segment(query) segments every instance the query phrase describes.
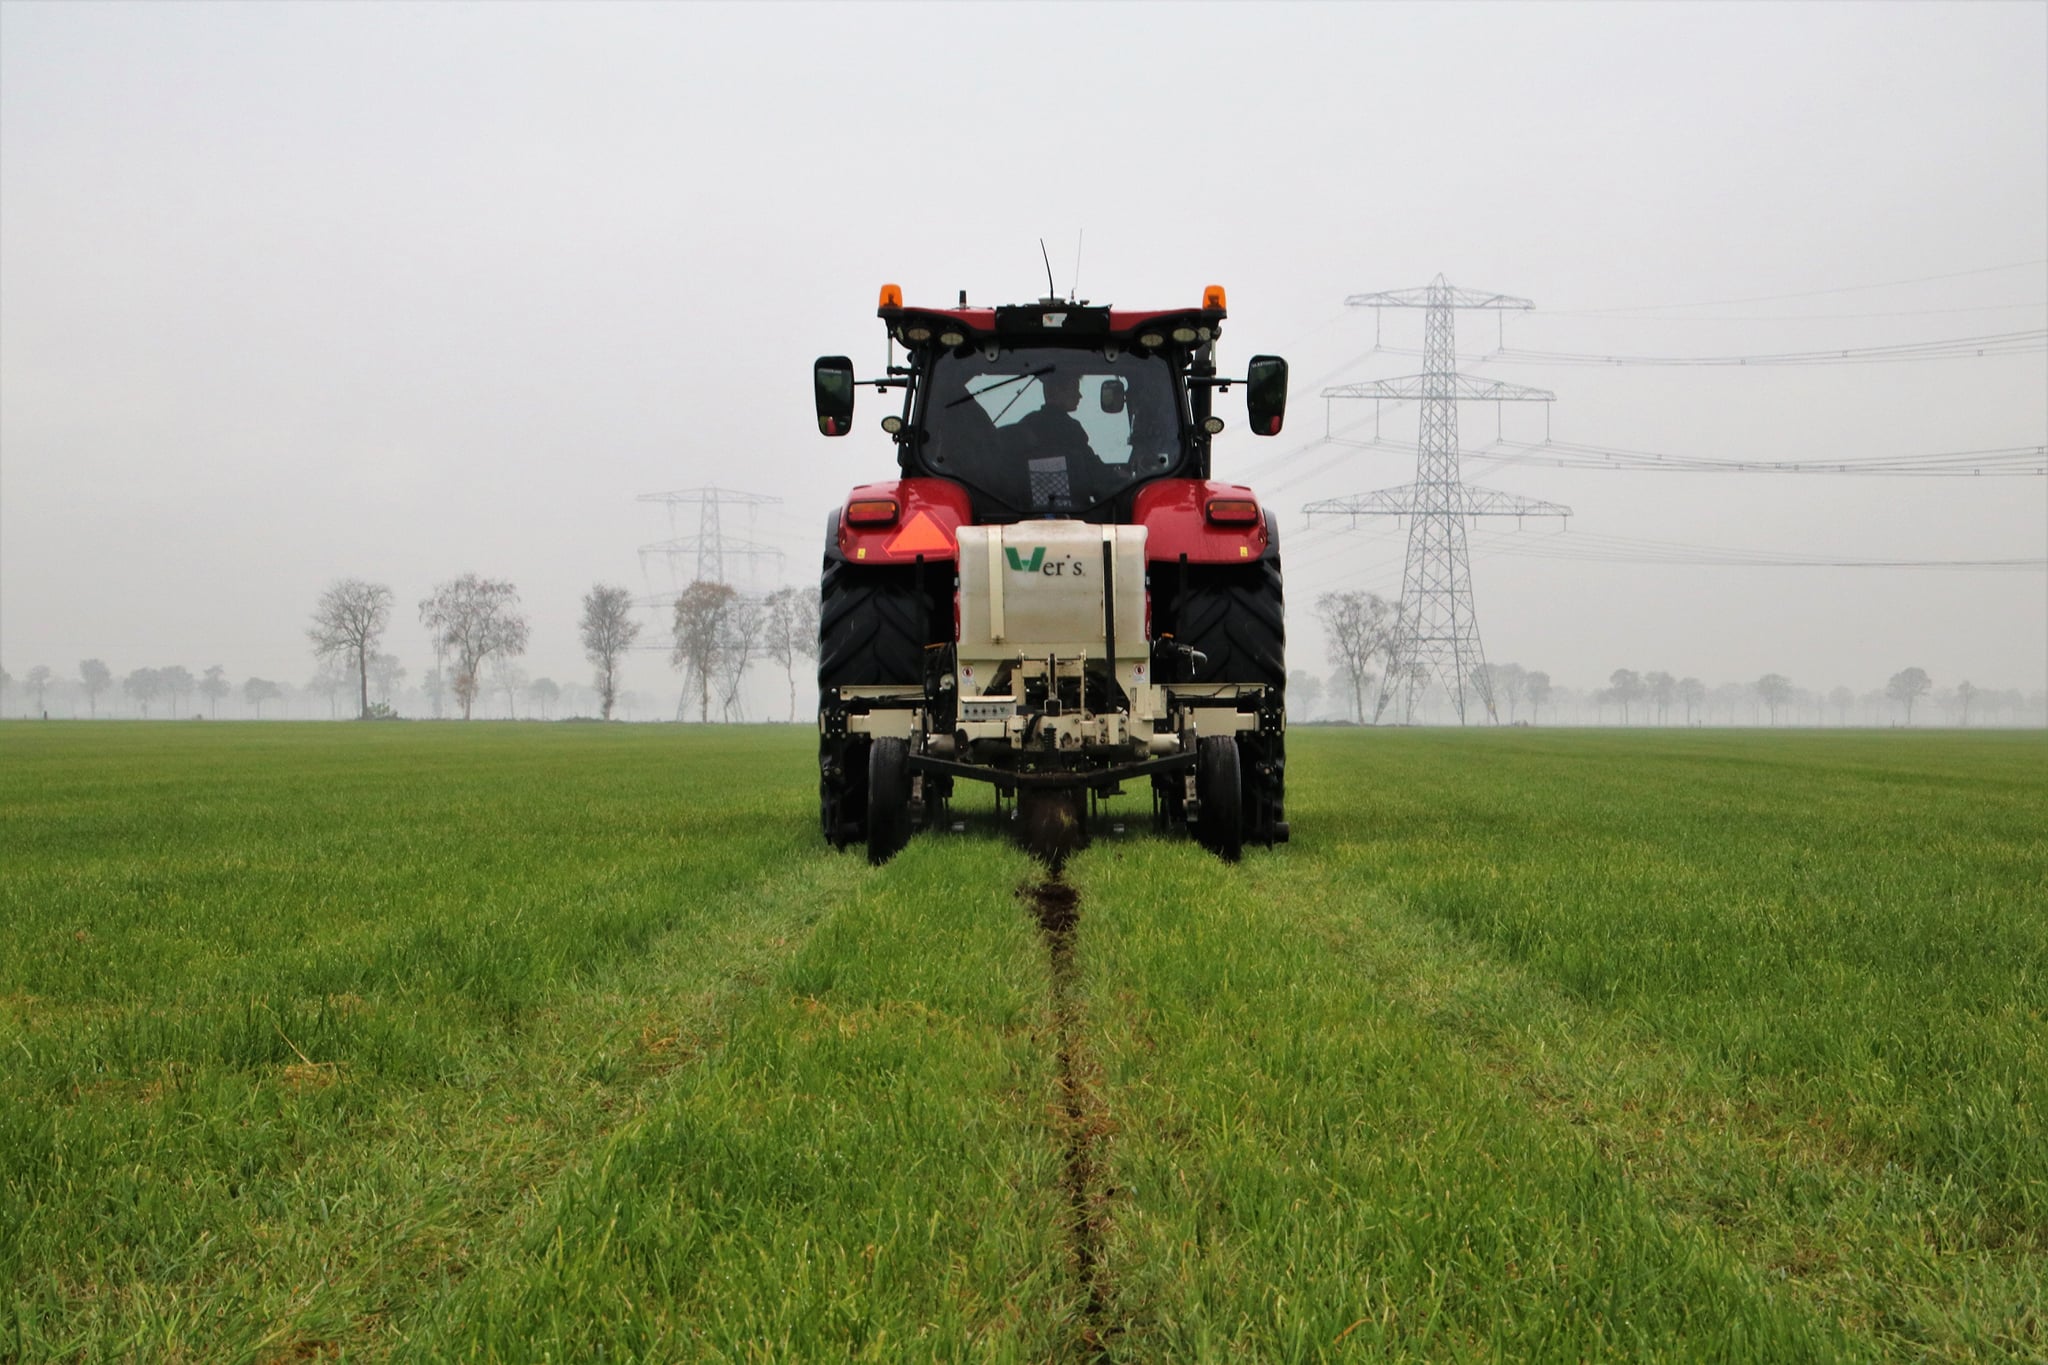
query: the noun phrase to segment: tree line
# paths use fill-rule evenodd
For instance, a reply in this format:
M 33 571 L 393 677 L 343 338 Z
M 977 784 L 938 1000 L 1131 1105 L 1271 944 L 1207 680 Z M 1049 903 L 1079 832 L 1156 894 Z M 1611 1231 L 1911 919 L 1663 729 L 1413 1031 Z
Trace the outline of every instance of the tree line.
M 1490 699 L 1497 722 L 1538 724 L 1570 715 L 1577 721 L 1698 725 L 1756 723 L 1847 724 L 1913 724 L 1929 702 L 1949 724 L 1998 723 L 2029 725 L 2048 723 L 2048 694 L 1981 687 L 1968 679 L 1938 690 L 1928 671 L 1916 666 L 1899 670 L 1881 686 L 1860 692 L 1842 683 L 1824 692 L 1802 688 L 1775 671 L 1748 682 L 1726 682 L 1711 687 L 1697 677 L 1679 677 L 1665 671 L 1612 670 L 1606 686 L 1577 690 L 1555 684 L 1548 673 L 1513 663 L 1488 663 L 1476 668 L 1466 687 L 1466 712 L 1484 717 Z M 1348 717 L 1358 724 L 1381 721 L 1383 675 L 1402 666 L 1392 657 L 1401 613 L 1398 605 L 1369 592 L 1330 592 L 1318 598 L 1315 611 L 1325 633 L 1333 671 L 1327 687 L 1305 673 L 1290 674 L 1289 712 L 1299 719 L 1312 717 L 1319 697 L 1341 697 Z
M 790 718 L 796 717 L 795 659 L 815 655 L 819 595 L 815 589 L 782 588 L 759 599 L 744 596 L 727 584 L 699 580 L 680 593 L 671 608 L 671 664 L 685 675 L 684 700 L 695 689 L 699 721 L 709 721 L 715 695 L 722 719 L 739 719 L 741 686 L 750 663 L 763 656 L 781 662 L 789 679 Z M 443 676 L 466 721 L 484 684 L 483 666 L 494 661 L 502 673 L 527 649 L 531 631 L 512 583 L 467 574 L 439 585 L 418 604 L 418 621 L 427 631 L 435 656 L 434 676 Z M 390 623 L 393 595 L 387 585 L 346 578 L 327 588 L 316 605 L 308 635 L 317 656 L 340 661 L 356 677 L 360 715 L 370 718 L 369 680 L 379 641 Z M 624 663 L 643 632 L 627 588 L 599 583 L 584 595 L 578 628 L 603 720 L 611 720 L 619 697 Z
M 1577 690 L 1553 683 L 1550 673 L 1512 663 L 1483 664 L 1467 683 L 1466 714 L 1484 717 L 1489 700 L 1500 723 L 1744 724 L 1915 724 L 1931 708 L 1951 725 L 2048 723 L 2048 695 L 1982 687 L 1967 679 L 1939 689 L 1924 668 L 1908 667 L 1866 692 L 1838 684 L 1824 693 L 1799 687 L 1782 673 L 1715 685 L 1661 671 L 1612 670 L 1606 686 Z M 627 588 L 597 583 L 583 596 L 577 633 L 593 672 L 588 690 L 526 675 L 518 664 L 532 633 L 512 583 L 466 574 L 443 583 L 417 604 L 417 619 L 428 635 L 435 662 L 418 680 L 416 700 L 436 719 L 450 700 L 468 720 L 485 695 L 500 695 L 513 716 L 521 696 L 545 718 L 558 703 L 589 704 L 607 721 L 624 700 L 644 709 L 652 699 L 623 690 L 623 669 L 644 631 Z M 307 636 L 320 668 L 304 686 L 252 676 L 234 685 L 220 664 L 195 675 L 184 666 L 133 669 L 118 679 L 118 690 L 141 716 L 187 714 L 187 699 L 198 698 L 216 719 L 221 702 L 236 695 L 259 720 L 265 707 L 308 695 L 326 698 L 330 716 L 339 718 L 344 693 L 356 717 L 393 716 L 407 672 L 396 655 L 382 650 L 397 599 L 388 585 L 347 577 L 330 585 L 317 599 Z M 676 718 L 743 719 L 742 686 L 756 662 L 773 662 L 785 674 L 789 720 L 799 714 L 798 660 L 817 656 L 818 590 L 786 587 L 757 598 L 724 584 L 699 580 L 681 592 L 669 607 L 669 663 L 683 676 Z M 1334 670 L 1326 680 L 1300 669 L 1289 675 L 1289 713 L 1295 720 L 1345 719 L 1361 724 L 1383 721 L 1382 674 L 1391 667 L 1400 607 L 1370 592 L 1330 592 L 1315 601 Z M 0 692 L 21 693 L 33 714 L 46 714 L 53 692 L 83 699 L 90 717 L 117 683 L 113 669 L 95 657 L 64 677 L 40 664 L 18 680 L 0 669 Z M 1423 688 L 1421 720 L 1454 720 L 1433 688 Z
M 252 675 L 237 688 L 218 664 L 196 677 L 185 666 L 134 669 L 118 685 L 140 716 L 189 714 L 186 699 L 197 696 L 216 719 L 220 702 L 237 693 L 259 720 L 266 705 L 309 694 L 327 697 L 330 715 L 339 718 L 346 693 L 349 714 L 363 718 L 392 717 L 406 671 L 397 656 L 381 648 L 393 625 L 396 596 L 388 584 L 346 577 L 330 584 L 315 601 L 306 635 L 319 669 L 302 688 Z M 670 608 L 670 663 L 684 675 L 678 719 L 694 709 L 699 720 L 742 718 L 741 688 L 750 666 L 764 659 L 779 663 L 786 674 L 789 716 L 798 714 L 797 660 L 816 656 L 817 589 L 783 588 L 756 599 L 721 583 L 697 582 L 680 594 Z M 443 582 L 417 604 L 417 622 L 425 629 L 435 662 L 418 681 L 418 697 L 438 719 L 448 701 L 468 720 L 484 697 L 501 691 L 513 715 L 521 694 L 546 717 L 558 700 L 582 701 L 578 686 L 528 678 L 518 664 L 533 633 L 514 584 L 471 573 Z M 624 669 L 644 630 L 627 588 L 599 583 L 583 596 L 578 626 L 580 644 L 593 670 L 587 698 L 607 721 L 624 700 L 647 701 L 624 690 Z M 46 714 L 53 693 L 83 698 L 88 715 L 97 718 L 101 697 L 115 686 L 114 672 L 99 658 L 80 662 L 75 678 L 38 664 L 19 683 L 33 714 Z M 0 689 L 14 690 L 17 681 L 0 669 Z

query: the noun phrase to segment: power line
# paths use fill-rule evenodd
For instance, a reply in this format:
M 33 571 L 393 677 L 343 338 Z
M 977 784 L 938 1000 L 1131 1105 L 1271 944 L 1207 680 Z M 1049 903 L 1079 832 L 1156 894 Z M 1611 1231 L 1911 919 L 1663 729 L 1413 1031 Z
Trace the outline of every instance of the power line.
M 1785 301 L 1908 286 L 1984 275 L 2048 264 L 2048 258 L 2036 258 L 2013 263 L 1906 279 L 1781 294 L 1676 303 L 1619 306 L 1605 309 L 1584 309 L 1565 314 L 1571 316 L 1597 316 L 1684 308 L 1725 306 L 1736 304 Z
M 2011 311 L 2048 311 L 2048 298 L 2029 302 L 1992 304 L 1943 308 L 1873 311 L 1846 313 L 1724 314 L 1706 316 L 1686 316 L 1662 317 L 1598 312 L 1545 311 L 1548 317 L 1586 317 L 1621 322 L 1724 324 L 1738 322 L 1799 322 L 1853 320 L 1873 320 Z
M 1928 477 L 2048 477 L 2048 444 L 1946 452 L 1851 457 L 1833 460 L 1747 460 L 1718 457 L 1693 457 L 1551 440 L 1538 443 L 1496 443 L 1473 456 L 1506 464 L 1531 464 L 1558 468 L 1633 471 Z M 1501 457 L 1488 454 L 1491 449 L 1509 452 Z
M 1748 367 L 1885 363 L 2041 353 L 2048 350 L 2048 328 L 1874 346 L 1807 351 L 1707 356 L 1620 355 L 1530 350 L 1502 347 L 1489 359 L 1514 364 L 1673 367 L 1693 366 Z
M 1996 557 L 1962 559 L 1920 559 L 1874 556 L 1817 555 L 1797 552 L 1709 546 L 1580 532 L 1568 532 L 1545 536 L 1506 537 L 1486 544 L 1482 554 L 1593 562 L 1767 568 L 1858 568 L 1976 570 L 2037 572 L 2048 570 L 2048 558 Z

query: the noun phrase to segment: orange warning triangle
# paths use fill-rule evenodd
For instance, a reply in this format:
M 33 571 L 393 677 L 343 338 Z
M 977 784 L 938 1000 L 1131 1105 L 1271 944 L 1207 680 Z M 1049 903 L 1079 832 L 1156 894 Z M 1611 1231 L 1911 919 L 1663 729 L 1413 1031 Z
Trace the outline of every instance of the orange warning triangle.
M 941 550 L 949 551 L 954 548 L 953 538 L 927 513 L 920 509 L 888 544 L 889 553 L 896 554 L 927 553 Z

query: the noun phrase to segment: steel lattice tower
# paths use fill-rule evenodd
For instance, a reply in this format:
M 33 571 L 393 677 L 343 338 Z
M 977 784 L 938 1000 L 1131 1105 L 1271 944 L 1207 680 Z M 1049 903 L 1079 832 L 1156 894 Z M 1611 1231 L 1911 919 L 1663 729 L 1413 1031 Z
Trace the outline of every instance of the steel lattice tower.
M 1462 726 L 1466 721 L 1467 689 L 1477 692 L 1491 721 L 1497 718 L 1473 601 L 1465 520 L 1483 515 L 1569 515 L 1568 507 L 1465 485 L 1460 476 L 1459 401 L 1554 401 L 1553 392 L 1497 381 L 1472 379 L 1456 372 L 1454 314 L 1457 309 L 1524 310 L 1534 307 L 1530 300 L 1455 288 L 1440 274 L 1424 288 L 1349 296 L 1347 306 L 1425 308 L 1423 372 L 1418 375 L 1324 389 L 1324 396 L 1413 399 L 1420 405 L 1416 475 L 1413 484 L 1344 499 L 1331 499 L 1307 505 L 1307 514 L 1407 515 L 1410 523 L 1399 614 L 1373 715 L 1376 722 L 1397 692 L 1403 697 L 1403 719 L 1412 721 L 1417 691 L 1433 677 L 1449 695 Z
M 747 560 L 749 585 L 753 579 L 752 566 L 759 557 L 770 557 L 779 565 L 783 551 L 723 533 L 720 508 L 729 505 L 755 506 L 781 503 L 779 497 L 709 487 L 639 495 L 637 501 L 662 503 L 668 506 L 672 539 L 638 547 L 644 573 L 648 554 L 660 554 L 668 559 L 672 580 L 679 578 L 674 571 L 678 557 L 695 554 L 695 581 L 727 583 L 727 557 Z M 689 505 L 698 506 L 698 533 L 692 537 L 676 534 L 676 508 Z
M 644 578 L 649 555 L 662 555 L 668 563 L 671 590 L 635 599 L 635 605 L 660 612 L 665 626 L 684 589 L 677 561 L 694 555 L 694 581 L 732 586 L 727 577 L 727 558 L 746 562 L 744 598 L 759 600 L 755 566 L 761 558 L 771 558 L 779 569 L 783 554 L 780 549 L 724 533 L 721 512 L 726 505 L 751 507 L 781 503 L 780 497 L 709 487 L 639 495 L 637 501 L 664 504 L 668 510 L 671 538 L 637 547 Z M 698 510 L 698 530 L 694 536 L 679 534 L 677 508 L 695 505 Z M 689 695 L 689 675 L 679 696 L 676 719 L 685 720 Z

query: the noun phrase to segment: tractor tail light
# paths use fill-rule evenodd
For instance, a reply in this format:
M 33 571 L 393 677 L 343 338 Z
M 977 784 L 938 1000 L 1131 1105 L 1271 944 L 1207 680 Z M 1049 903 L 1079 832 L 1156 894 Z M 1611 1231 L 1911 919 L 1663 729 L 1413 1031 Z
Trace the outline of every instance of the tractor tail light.
M 1211 523 L 1221 525 L 1253 525 L 1259 521 L 1259 511 L 1256 501 L 1251 499 L 1217 498 L 1208 501 L 1205 508 L 1206 517 Z
M 876 526 L 893 524 L 897 519 L 899 512 L 898 503 L 892 499 L 865 499 L 850 502 L 847 507 L 846 519 L 849 524 L 863 526 Z

